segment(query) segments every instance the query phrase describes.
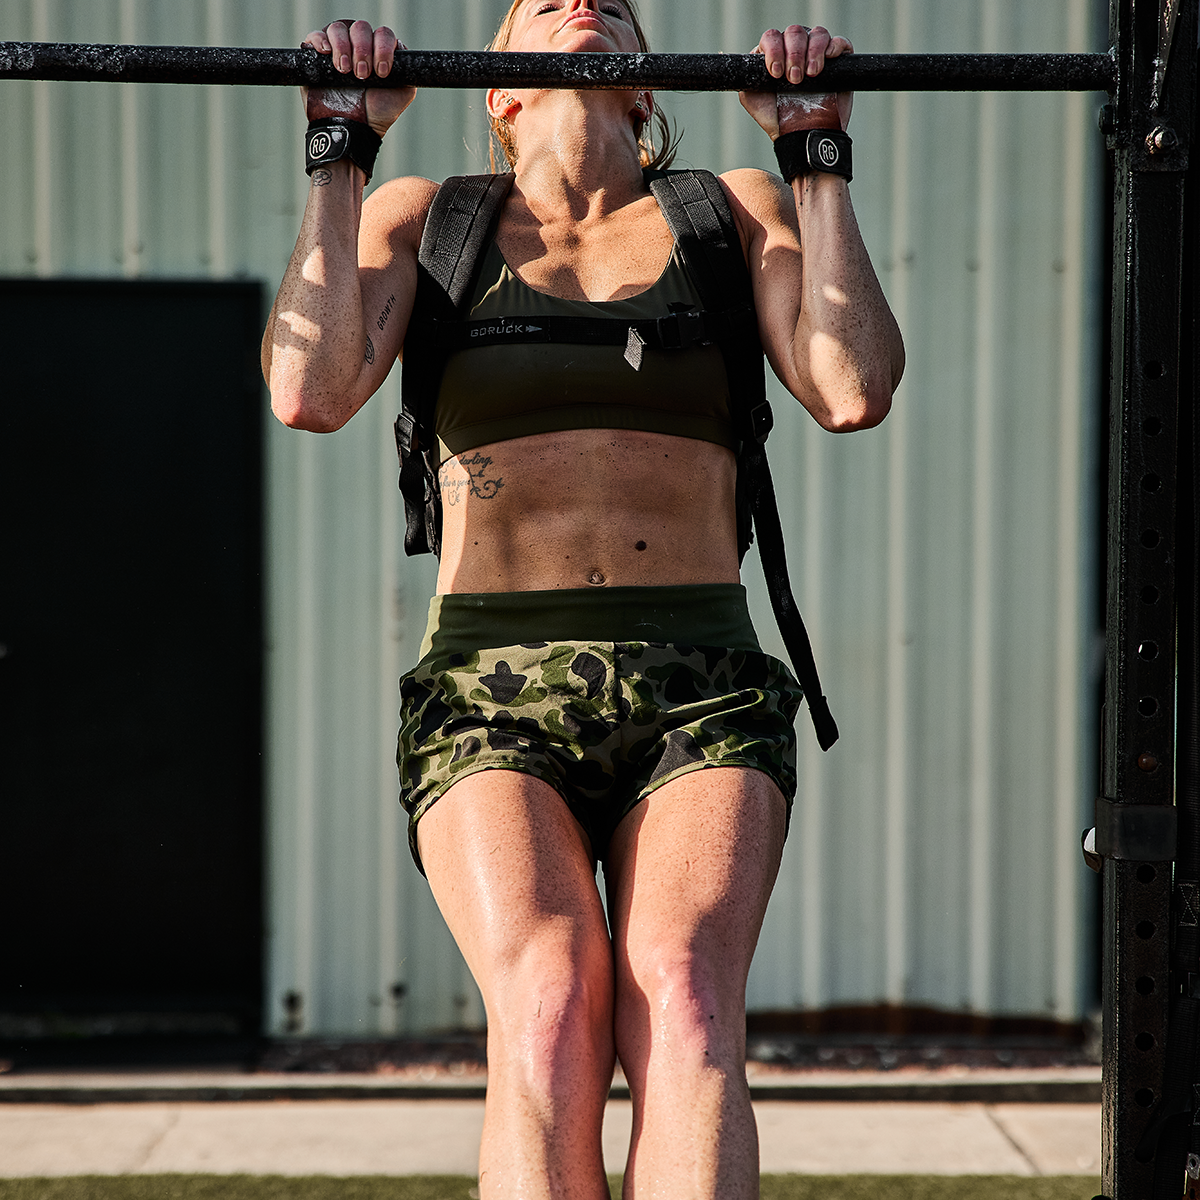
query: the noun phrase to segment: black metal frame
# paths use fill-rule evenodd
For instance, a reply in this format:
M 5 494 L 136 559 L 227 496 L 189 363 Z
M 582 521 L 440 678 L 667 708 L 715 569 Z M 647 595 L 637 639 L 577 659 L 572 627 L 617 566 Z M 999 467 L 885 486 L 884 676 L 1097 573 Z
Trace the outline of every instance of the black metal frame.
M 1114 266 L 1108 551 L 1107 655 L 1101 798 L 1097 801 L 1097 847 L 1103 861 L 1104 1193 L 1115 1200 L 1176 1200 L 1183 1194 L 1193 1083 L 1200 1080 L 1194 1060 L 1198 1002 L 1188 995 L 1198 967 L 1195 931 L 1189 936 L 1183 884 L 1200 876 L 1200 855 L 1191 854 L 1176 867 L 1180 885 L 1172 904 L 1172 871 L 1180 825 L 1189 844 L 1198 823 L 1195 718 L 1195 608 L 1192 433 L 1193 372 L 1185 364 L 1184 289 L 1196 286 L 1185 270 L 1185 247 L 1197 240 L 1186 220 L 1190 149 L 1195 130 L 1197 0 L 1118 0 L 1113 4 L 1111 32 L 1119 67 L 1115 104 L 1104 111 L 1115 168 Z
M 1178 1200 L 1187 1170 L 1200 1178 L 1200 554 L 1200 419 L 1194 405 L 1200 373 L 1200 158 L 1190 154 L 1197 127 L 1197 9 L 1200 0 L 1111 0 L 1112 55 L 855 55 L 832 63 L 803 90 L 1101 90 L 1115 95 L 1100 120 L 1114 156 L 1115 191 L 1106 678 L 1101 797 L 1097 800 L 1096 845 L 1103 875 L 1104 1193 L 1113 1200 Z M 790 90 L 748 55 L 494 55 L 410 51 L 384 84 L 444 87 L 545 86 L 695 90 Z M 110 81 L 314 85 L 344 81 L 313 51 L 0 43 L 0 77 Z

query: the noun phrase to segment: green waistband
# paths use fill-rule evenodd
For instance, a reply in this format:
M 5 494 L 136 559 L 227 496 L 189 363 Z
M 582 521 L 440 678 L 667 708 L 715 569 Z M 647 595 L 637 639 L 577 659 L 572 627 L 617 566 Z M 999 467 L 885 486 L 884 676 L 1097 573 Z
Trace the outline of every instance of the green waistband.
M 705 584 L 668 587 L 627 587 L 438 595 L 432 598 L 421 658 L 513 645 L 558 641 L 624 642 L 632 641 L 714 646 L 742 650 L 760 650 L 748 609 L 745 590 L 742 584 Z

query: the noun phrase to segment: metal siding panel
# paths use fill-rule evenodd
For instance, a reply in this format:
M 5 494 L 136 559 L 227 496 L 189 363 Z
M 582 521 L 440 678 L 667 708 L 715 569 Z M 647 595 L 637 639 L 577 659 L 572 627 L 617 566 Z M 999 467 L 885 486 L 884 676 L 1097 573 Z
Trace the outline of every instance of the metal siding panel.
M 865 595 L 890 596 L 888 718 L 907 708 L 911 762 L 886 744 L 888 722 L 879 722 L 847 771 L 824 770 L 825 846 L 789 850 L 759 954 L 772 962 L 769 992 L 757 960 L 750 988 L 752 1006 L 776 1007 L 780 940 L 796 932 L 774 914 L 780 902 L 793 912 L 795 888 L 787 878 L 802 860 L 833 875 L 824 954 L 807 953 L 803 966 L 825 964 L 831 979 L 789 989 L 834 1004 L 898 998 L 952 1008 L 1076 1017 L 1080 1010 L 1077 830 L 1090 734 L 1082 700 L 1087 614 L 1086 562 L 1094 561 L 1091 481 L 1071 464 L 1088 445 L 1084 397 L 1094 397 L 1095 332 L 1063 293 L 1060 239 L 1067 214 L 1076 226 L 1076 254 L 1082 258 L 1088 189 L 1098 180 L 1090 117 L 1084 100 L 1016 97 L 1004 110 L 1005 195 L 982 225 L 968 155 L 946 156 L 946 146 L 971 147 L 981 97 L 860 97 L 853 126 L 864 169 L 853 187 L 860 222 L 908 338 L 910 367 L 894 413 L 883 429 L 904 479 L 858 470 L 892 550 L 872 559 L 868 531 L 842 507 L 825 535 L 871 560 L 871 579 L 852 579 L 833 556 L 802 552 L 839 575 L 823 611 L 835 613 L 844 638 L 859 628 Z M 893 45 L 849 28 L 861 49 L 987 49 L 978 8 L 894 5 Z M 1013 18 L 997 49 L 1095 48 L 1081 4 L 1061 5 L 1047 27 L 1045 7 Z M 817 639 L 838 716 L 859 697 L 852 679 L 866 647 L 849 650 L 834 631 Z M 881 101 L 892 109 L 896 159 L 911 162 L 910 182 L 888 197 L 878 185 L 884 154 L 864 154 Z M 976 824 L 992 841 L 973 838 L 965 821 L 971 685 L 975 684 L 977 742 L 992 761 L 983 778 Z M 909 836 L 902 886 L 885 874 L 872 826 Z M 1064 178 L 1060 148 L 1042 138 L 1048 102 L 1063 107 L 1065 136 L 1085 149 L 1065 160 L 1076 173 Z M 908 925 L 891 917 L 889 969 L 879 972 L 880 929 L 907 899 Z M 996 475 L 972 512 L 979 463 L 970 451 L 975 441 Z M 991 684 L 968 671 L 972 604 L 982 667 L 990 663 Z M 1047 520 L 1062 520 L 1070 569 L 1064 573 Z M 892 787 L 909 793 L 890 810 L 880 782 L 891 760 Z M 992 430 L 977 425 L 980 394 L 992 396 Z M 982 237 L 992 246 L 991 280 L 973 247 Z M 1058 389 L 1063 378 L 1075 385 L 1075 403 L 1063 411 Z M 994 343 L 993 362 L 981 361 L 979 329 Z M 903 209 L 922 214 L 908 246 Z M 868 458 L 864 435 L 857 436 L 851 458 Z M 1007 167 L 1029 159 L 1028 173 L 1014 180 Z M 971 995 L 971 947 L 980 940 Z M 809 750 L 801 723 L 802 780 Z M 1067 700 L 1067 716 L 1056 716 L 1055 695 Z M 972 878 L 977 939 L 970 936 Z M 852 732 L 843 720 L 843 761 Z M 911 638 L 910 667 L 898 662 Z M 978 298 L 996 310 L 993 324 Z M 979 594 L 990 577 L 995 594 Z M 802 539 L 814 525 L 806 512 Z
M 747 994 L 754 1009 L 893 1001 L 1071 1018 L 1079 1014 L 1081 878 L 1076 847 L 1091 759 L 1089 590 L 1094 566 L 1095 206 L 1098 154 L 1086 98 L 939 96 L 859 96 L 853 126 L 860 167 L 853 195 L 866 240 L 906 334 L 910 365 L 893 414 L 881 429 L 843 440 L 825 434 L 773 383 L 778 428 L 770 443 L 793 574 L 844 738 L 829 757 L 817 751 L 806 713 L 799 719 L 801 796 Z M 304 994 L 303 1032 L 338 1035 L 410 1032 L 483 1023 L 479 998 L 419 875 L 409 866 L 404 821 L 394 801 L 395 676 L 417 656 L 434 564 L 404 560 L 389 426 L 398 401 L 396 377 L 336 440 L 290 432 L 268 419 L 268 1031 L 283 1031 L 285 993 Z M 281 276 L 308 192 L 299 161 L 303 116 L 292 92 L 10 84 L 10 128 L 31 129 L 32 171 L 6 174 L 5 272 Z M 983 0 L 827 0 L 807 12 L 867 50 L 1093 49 L 1087 0 L 1024 1 L 989 18 Z M 320 16 L 311 0 L 183 6 L 159 0 L 105 0 L 82 7 L 45 0 L 0 0 L 6 37 L 280 45 L 295 44 Z M 427 90 L 385 141 L 378 180 L 403 172 L 439 177 L 486 163 L 486 127 L 480 96 Z M 774 2 L 644 0 L 647 28 L 657 48 L 747 50 L 765 26 L 793 19 Z M 687 128 L 680 165 L 771 167 L 771 153 L 731 96 L 662 96 L 664 107 Z M 382 0 L 373 9 L 413 46 L 481 45 L 506 6 L 499 0 L 428 5 Z M 754 554 L 745 574 L 764 648 L 781 652 Z M 976 810 L 970 808 L 972 723 L 976 747 Z

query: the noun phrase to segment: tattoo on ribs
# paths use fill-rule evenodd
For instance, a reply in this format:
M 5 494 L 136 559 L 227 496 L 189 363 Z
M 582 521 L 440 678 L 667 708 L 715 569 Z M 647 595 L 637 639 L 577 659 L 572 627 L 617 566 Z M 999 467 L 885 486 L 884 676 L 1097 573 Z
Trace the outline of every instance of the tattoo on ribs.
M 446 506 L 453 507 L 463 502 L 469 497 L 485 500 L 493 499 L 504 484 L 503 478 L 486 478 L 487 472 L 492 463 L 491 457 L 474 453 L 469 457 L 463 455 L 449 461 L 442 467 L 439 478 Z M 456 466 L 466 472 L 466 477 L 454 477 L 453 471 Z
M 332 183 L 333 177 L 332 172 L 326 168 L 317 168 L 311 177 L 313 186 L 318 187 L 325 187 Z
M 375 358 L 375 348 L 369 334 L 366 339 L 365 360 L 368 365 L 373 365 Z
M 377 326 L 380 332 L 384 331 L 388 319 L 396 302 L 396 299 L 393 293 L 389 298 L 377 321 Z

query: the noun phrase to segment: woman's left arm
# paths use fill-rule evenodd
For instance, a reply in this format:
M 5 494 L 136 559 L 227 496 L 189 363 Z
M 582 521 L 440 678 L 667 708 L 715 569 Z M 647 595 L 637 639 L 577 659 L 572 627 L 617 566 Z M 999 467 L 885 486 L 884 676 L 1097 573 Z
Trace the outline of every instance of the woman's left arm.
M 884 296 L 859 231 L 845 178 L 820 171 L 798 175 L 790 186 L 764 171 L 732 171 L 723 177 L 747 252 L 764 348 L 775 374 L 826 430 L 843 431 L 874 427 L 885 417 L 905 366 L 901 333 Z M 851 95 L 753 93 L 742 95 L 742 103 L 771 137 L 812 128 L 843 128 L 850 117 Z M 823 30 L 793 26 L 785 31 L 767 31 L 759 47 L 772 74 L 798 80 L 819 73 L 826 60 L 851 50 L 850 43 Z

